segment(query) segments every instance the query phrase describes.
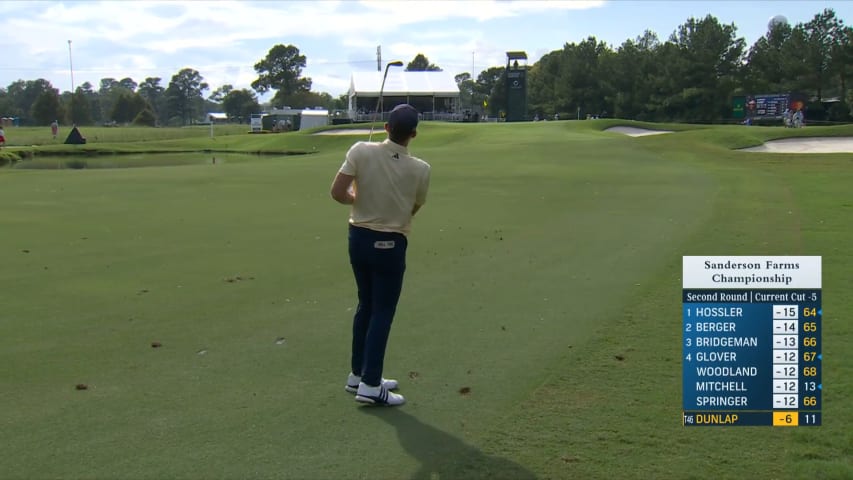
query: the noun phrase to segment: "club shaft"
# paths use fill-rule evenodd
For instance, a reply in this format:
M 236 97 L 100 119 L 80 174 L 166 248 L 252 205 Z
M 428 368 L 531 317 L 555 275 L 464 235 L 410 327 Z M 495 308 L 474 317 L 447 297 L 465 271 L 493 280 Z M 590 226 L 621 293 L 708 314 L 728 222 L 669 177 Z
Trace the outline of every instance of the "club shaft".
M 374 110 L 373 120 L 371 123 L 371 129 L 368 142 L 372 141 L 372 137 L 375 124 L 376 120 L 376 116 L 382 104 L 382 98 L 384 90 L 384 85 L 387 78 L 388 70 L 391 65 L 390 63 L 386 65 L 383 77 L 375 111 Z

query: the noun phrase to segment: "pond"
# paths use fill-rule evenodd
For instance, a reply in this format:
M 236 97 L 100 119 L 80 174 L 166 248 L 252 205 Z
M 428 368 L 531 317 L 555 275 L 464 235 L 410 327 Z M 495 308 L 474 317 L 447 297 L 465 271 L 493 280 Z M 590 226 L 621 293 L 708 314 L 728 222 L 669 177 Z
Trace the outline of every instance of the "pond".
M 79 155 L 67 156 L 38 156 L 18 162 L 12 167 L 18 169 L 97 169 L 153 167 L 220 164 L 231 163 L 240 163 L 258 160 L 261 156 L 256 154 L 209 152 L 194 152 L 190 153 L 148 153 L 111 155 L 107 154 L 87 156 Z M 263 155 L 263 158 L 282 158 L 286 155 Z

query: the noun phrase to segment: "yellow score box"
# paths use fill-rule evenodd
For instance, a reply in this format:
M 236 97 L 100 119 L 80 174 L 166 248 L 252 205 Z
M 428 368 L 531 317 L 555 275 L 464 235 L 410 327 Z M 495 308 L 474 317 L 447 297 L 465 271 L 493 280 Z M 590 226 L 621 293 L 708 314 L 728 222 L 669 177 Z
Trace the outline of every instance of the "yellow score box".
M 773 413 L 773 426 L 780 426 L 784 427 L 789 426 L 798 426 L 799 415 L 798 411 L 777 411 Z

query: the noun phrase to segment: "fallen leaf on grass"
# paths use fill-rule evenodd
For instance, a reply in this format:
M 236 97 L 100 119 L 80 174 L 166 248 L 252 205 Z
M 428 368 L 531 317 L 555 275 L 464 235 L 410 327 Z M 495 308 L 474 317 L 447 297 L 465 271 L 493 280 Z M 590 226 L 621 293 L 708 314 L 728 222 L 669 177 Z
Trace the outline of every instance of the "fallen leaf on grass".
M 224 279 L 226 282 L 231 283 L 247 280 L 253 280 L 256 278 L 253 276 L 245 277 L 239 275 L 232 277 L 228 277 Z

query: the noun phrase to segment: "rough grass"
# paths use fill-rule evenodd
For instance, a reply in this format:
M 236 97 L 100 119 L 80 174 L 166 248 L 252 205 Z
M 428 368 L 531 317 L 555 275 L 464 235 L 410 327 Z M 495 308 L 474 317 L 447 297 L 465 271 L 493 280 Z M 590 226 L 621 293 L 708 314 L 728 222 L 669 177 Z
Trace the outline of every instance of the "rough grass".
M 682 142 L 678 137 L 642 139 L 643 150 L 700 170 L 714 180 L 714 189 L 702 195 L 711 215 L 656 269 L 649 269 L 649 281 L 637 287 L 635 295 L 623 305 L 619 319 L 601 328 L 600 336 L 564 357 L 564 369 L 542 385 L 517 415 L 507 417 L 497 435 L 503 452 L 537 441 L 545 455 L 524 449 L 546 478 L 609 478 L 626 475 L 635 478 L 845 478 L 852 476 L 850 426 L 853 422 L 853 409 L 842 400 L 851 387 L 851 365 L 840 352 L 850 347 L 852 328 L 842 317 L 853 305 L 847 293 L 853 285 L 848 274 L 853 258 L 844 246 L 853 236 L 848 222 L 853 206 L 844 192 L 853 179 L 851 155 L 758 155 L 742 152 L 723 152 L 719 146 Z M 682 255 L 822 255 L 824 295 L 824 386 L 833 385 L 825 390 L 824 427 L 784 432 L 768 428 L 683 429 L 674 417 L 680 407 L 681 378 L 677 323 Z M 562 421 L 563 429 L 548 428 L 556 421 Z M 729 138 L 724 129 L 716 138 Z
M 0 379 L 1 458 L 3 478 L 849 478 L 853 419 L 849 322 L 853 236 L 849 187 L 853 182 L 850 155 L 771 155 L 729 151 L 742 134 L 726 126 L 637 139 L 601 132 L 609 121 L 498 125 L 424 124 L 411 150 L 433 164 L 431 199 L 416 219 L 409 249 L 407 280 L 389 346 L 386 373 L 400 379 L 409 403 L 398 411 L 358 408 L 344 390 L 354 289 L 345 254 L 345 209 L 328 199 L 328 186 L 354 137 L 288 135 L 228 136 L 235 149 L 317 147 L 317 154 L 285 157 L 256 156 L 241 162 L 162 168 L 65 171 L 0 170 L 0 261 Z M 681 256 L 701 254 L 824 255 L 824 427 L 809 429 L 740 428 L 684 429 L 681 425 Z M 208 139 L 151 140 L 192 151 Z

